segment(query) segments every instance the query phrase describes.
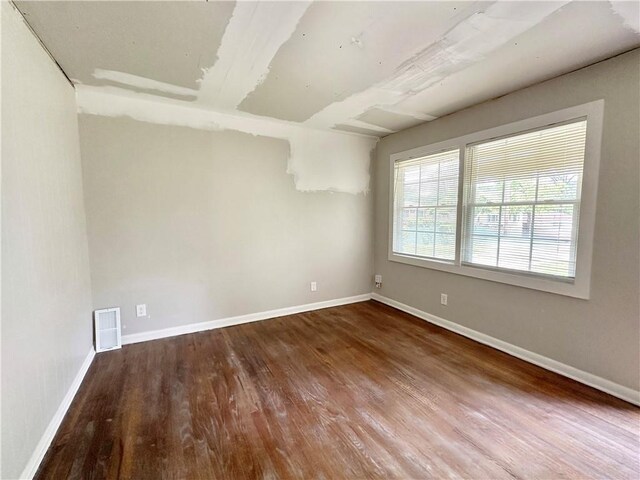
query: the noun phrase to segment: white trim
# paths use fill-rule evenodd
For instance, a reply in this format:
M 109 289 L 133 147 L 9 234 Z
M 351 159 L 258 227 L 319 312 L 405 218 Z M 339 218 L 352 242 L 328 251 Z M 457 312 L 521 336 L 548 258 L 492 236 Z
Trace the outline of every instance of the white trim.
M 326 308 L 360 302 L 366 301 L 371 299 L 370 293 L 360 295 L 325 301 L 289 307 L 243 315 L 190 324 L 163 329 L 144 332 L 122 336 L 122 344 L 125 345 L 192 333 L 220 328 L 279 317 Z
M 477 132 L 429 145 L 419 147 L 390 155 L 389 170 L 388 260 L 420 267 L 443 271 L 583 299 L 589 299 L 596 206 L 597 187 L 601 149 L 604 108 L 604 99 L 571 107 Z M 463 265 L 461 260 L 462 218 L 463 199 L 461 195 L 464 178 L 464 153 L 468 144 L 488 140 L 560 123 L 583 117 L 587 118 L 587 129 L 580 209 L 578 225 L 577 251 L 575 280 L 569 281 L 536 274 L 493 270 L 476 266 Z M 459 181 L 458 213 L 456 235 L 456 260 L 449 262 L 396 253 L 393 251 L 394 203 L 394 167 L 396 162 L 422 157 L 440 150 L 458 148 L 462 151 Z
M 19 479 L 32 479 L 35 475 L 48 449 L 78 390 L 95 356 L 95 351 L 92 346 L 58 408 L 42 436 L 21 475 Z
M 490 336 L 420 310 L 376 293 L 371 294 L 372 299 L 410 314 L 416 317 L 486 345 L 543 368 L 559 374 L 636 405 L 640 406 L 640 392 L 579 369 Z

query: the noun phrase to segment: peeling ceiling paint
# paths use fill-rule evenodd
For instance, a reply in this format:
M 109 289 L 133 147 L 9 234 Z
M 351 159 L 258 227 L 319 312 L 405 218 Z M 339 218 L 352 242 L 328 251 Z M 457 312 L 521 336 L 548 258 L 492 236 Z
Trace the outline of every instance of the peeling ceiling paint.
M 301 122 L 334 102 L 339 102 L 393 75 L 404 61 L 437 40 L 456 24 L 490 4 L 490 2 L 429 2 L 314 2 L 300 22 L 296 33 L 280 50 L 272 63 L 270 76 L 240 104 L 239 109 L 247 112 Z
M 208 129 L 231 129 L 288 140 L 292 149 L 288 168 L 300 190 L 330 190 L 353 193 L 367 192 L 370 151 L 378 138 L 640 46 L 638 2 L 566 1 L 327 2 L 306 0 L 297 2 L 69 1 L 54 2 L 16 1 L 19 9 L 77 87 L 80 112 L 89 114 L 132 117 L 145 121 Z
M 18 6 L 70 78 L 85 85 L 119 86 L 137 92 L 188 101 L 209 108 L 295 121 L 314 128 L 349 131 L 382 136 L 640 46 L 638 1 L 516 1 L 328 2 L 307 0 L 300 2 L 194 2 L 156 1 L 134 2 L 67 1 L 57 2 L 17 1 Z M 583 36 L 586 25 L 590 35 Z
M 624 26 L 621 18 L 612 12 L 609 2 L 574 2 L 567 4 L 534 27 L 523 33 L 482 60 L 443 79 L 439 82 L 400 102 L 395 107 L 427 112 L 435 116 L 442 116 L 571 71 L 608 58 L 615 54 L 640 46 L 640 36 Z
M 335 102 L 315 114 L 304 123 L 318 127 L 332 126 L 361 115 L 373 106 L 395 105 L 458 71 L 483 60 L 488 54 L 537 24 L 567 3 L 567 1 L 551 1 L 547 2 L 497 2 L 491 5 L 484 11 L 475 13 L 456 25 L 437 41 L 431 44 L 404 62 L 392 76 L 381 82 L 340 102 Z

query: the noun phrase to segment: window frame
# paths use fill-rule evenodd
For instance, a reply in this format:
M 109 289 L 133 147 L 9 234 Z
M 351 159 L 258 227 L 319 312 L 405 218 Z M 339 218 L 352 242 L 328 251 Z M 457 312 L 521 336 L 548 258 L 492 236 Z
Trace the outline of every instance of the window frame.
M 459 163 L 458 176 L 458 187 L 456 209 L 456 226 L 454 252 L 454 260 L 439 259 L 434 257 L 429 257 L 415 256 L 418 258 L 434 262 L 445 262 L 443 263 L 459 262 L 461 251 L 458 244 L 461 240 L 458 233 L 461 226 L 460 221 L 460 207 L 459 209 L 461 191 L 460 186 L 460 179 L 459 175 L 463 171 L 459 168 L 462 162 L 462 154 L 457 146 L 448 149 L 449 142 L 441 142 L 432 146 L 436 149 L 429 149 L 427 153 L 423 153 L 419 155 L 408 158 L 404 158 L 404 160 L 410 160 L 433 155 L 450 151 L 458 150 L 459 155 L 458 158 Z M 395 188 L 395 165 L 397 160 L 392 163 L 392 189 Z M 390 239 L 391 243 L 389 250 L 393 251 L 393 244 L 395 240 L 393 236 L 393 223 L 391 225 L 391 235 Z M 392 191 L 391 204 L 391 210 L 395 213 L 394 204 L 395 206 L 395 199 Z M 401 218 L 397 219 L 394 214 L 390 221 L 398 224 L 401 224 Z M 406 256 L 414 257 L 409 254 L 405 254 L 393 252 L 395 255 Z M 452 206 L 446 206 L 449 208 Z M 436 234 L 434 230 L 434 236 Z
M 604 100 L 598 100 L 588 103 L 513 122 L 439 142 L 396 153 L 390 155 L 389 174 L 388 260 L 395 262 L 426 268 L 573 297 L 583 299 L 589 299 L 596 207 L 597 187 L 601 152 Z M 466 150 L 468 145 L 523 133 L 577 120 L 582 118 L 586 119 L 587 125 L 578 228 L 575 278 L 565 278 L 530 272 L 513 271 L 463 264 L 462 251 L 465 200 L 463 191 L 465 176 Z M 451 261 L 431 259 L 418 256 L 397 253 L 393 251 L 393 241 L 395 217 L 394 200 L 395 162 L 414 159 L 444 151 L 459 149 L 458 193 L 456 227 L 455 260 Z

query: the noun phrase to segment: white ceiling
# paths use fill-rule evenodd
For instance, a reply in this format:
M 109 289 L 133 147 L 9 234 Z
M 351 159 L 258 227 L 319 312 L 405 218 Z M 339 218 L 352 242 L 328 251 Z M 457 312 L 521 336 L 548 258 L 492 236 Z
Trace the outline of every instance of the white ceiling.
M 216 110 L 273 118 L 323 129 L 336 129 L 381 136 L 576 69 L 639 46 L 640 2 L 577 1 L 507 2 L 325 2 L 103 1 L 16 1 L 18 8 L 72 81 L 87 85 L 117 87 L 174 99 Z

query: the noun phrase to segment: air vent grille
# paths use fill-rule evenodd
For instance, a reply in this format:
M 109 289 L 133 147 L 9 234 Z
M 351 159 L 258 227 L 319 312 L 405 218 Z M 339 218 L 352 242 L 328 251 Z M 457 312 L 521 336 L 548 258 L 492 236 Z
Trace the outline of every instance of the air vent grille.
M 94 313 L 96 348 L 96 352 L 101 352 L 121 348 L 120 307 L 97 310 Z

